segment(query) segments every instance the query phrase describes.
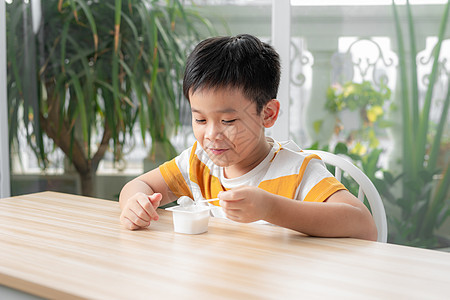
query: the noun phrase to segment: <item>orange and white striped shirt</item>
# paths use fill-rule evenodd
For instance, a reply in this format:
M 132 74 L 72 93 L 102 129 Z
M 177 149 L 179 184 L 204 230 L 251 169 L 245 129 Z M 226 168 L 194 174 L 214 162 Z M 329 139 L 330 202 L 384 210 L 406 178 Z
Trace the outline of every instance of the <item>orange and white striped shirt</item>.
M 271 193 L 302 201 L 322 202 L 337 191 L 345 188 L 326 168 L 324 164 L 317 155 L 306 154 L 292 141 L 280 143 L 268 138 L 268 142 L 272 144 L 271 150 L 265 159 L 257 166 L 247 173 L 237 178 L 225 178 L 223 167 L 216 166 L 197 142 L 190 148 L 186 149 L 178 156 L 172 160 L 162 164 L 159 168 L 164 179 L 169 188 L 177 197 L 188 196 L 193 199 L 208 199 L 217 198 L 219 192 L 242 186 L 256 186 Z M 217 207 L 211 211 L 214 216 L 223 217 L 223 211 Z M 213 201 L 212 205 L 219 206 L 219 201 Z

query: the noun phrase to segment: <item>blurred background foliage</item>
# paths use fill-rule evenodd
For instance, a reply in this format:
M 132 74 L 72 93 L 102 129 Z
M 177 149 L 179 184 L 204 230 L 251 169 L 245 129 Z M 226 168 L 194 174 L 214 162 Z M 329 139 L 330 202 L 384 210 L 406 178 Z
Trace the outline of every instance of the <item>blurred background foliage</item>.
M 450 101 L 450 81 L 446 85 L 445 99 L 434 98 L 434 89 L 444 63 L 440 58 L 441 47 L 445 37 L 445 32 L 449 19 L 450 2 L 445 5 L 436 35 L 438 38 L 431 54 L 432 67 L 427 77 L 426 93 L 419 93 L 418 84 L 419 80 L 414 16 L 409 1 L 404 6 L 398 7 L 393 0 L 392 9 L 398 46 L 399 66 L 399 90 L 394 96 L 384 83 L 375 88 L 370 82 L 364 81 L 362 83 L 348 82 L 341 86 L 337 85 L 331 86 L 327 92 L 327 101 L 324 108 L 335 115 L 336 123 L 333 139 L 326 145 L 315 143 L 309 148 L 328 151 L 346 156 L 364 171 L 376 186 L 386 206 L 389 232 L 388 242 L 413 246 L 431 248 L 450 247 L 450 240 L 436 233 L 450 216 L 450 173 L 448 151 L 448 138 L 444 133 L 449 124 L 448 118 Z M 386 150 L 379 146 L 378 135 L 386 135 L 383 131 L 397 125 L 400 129 L 401 148 L 394 151 L 402 154 L 398 160 L 399 170 L 394 166 L 386 168 L 381 167 L 380 157 Z M 443 108 L 437 121 L 430 120 L 431 106 L 439 100 L 443 100 Z M 345 125 L 345 120 L 349 115 L 343 117 L 340 113 L 346 110 L 357 112 L 349 119 L 361 121 L 354 126 Z M 353 194 L 357 194 L 357 184 L 350 178 L 344 177 L 342 181 Z M 401 7 L 407 18 L 405 29 L 398 11 Z M 321 119 L 312 125 L 320 131 Z
M 122 158 L 122 150 L 136 123 L 141 126 L 142 138 L 146 143 L 146 132 L 150 132 L 153 156 L 157 144 L 166 159 L 174 157 L 176 152 L 169 139 L 179 126 L 179 115 L 183 97 L 181 85 L 186 55 L 191 47 L 207 35 L 215 35 L 216 31 L 208 20 L 191 8 L 186 8 L 181 1 L 127 0 L 121 1 L 47 0 L 41 2 L 41 16 L 31 14 L 31 4 L 23 1 L 14 1 L 7 5 L 7 19 L 8 89 L 10 144 L 19 153 L 18 133 L 25 130 L 27 140 L 44 170 L 48 165 L 48 154 L 57 148 L 61 149 L 80 176 L 82 195 L 95 195 L 94 188 L 95 173 L 108 147 L 113 146 L 115 162 Z M 38 29 L 32 30 L 33 18 L 41 18 Z

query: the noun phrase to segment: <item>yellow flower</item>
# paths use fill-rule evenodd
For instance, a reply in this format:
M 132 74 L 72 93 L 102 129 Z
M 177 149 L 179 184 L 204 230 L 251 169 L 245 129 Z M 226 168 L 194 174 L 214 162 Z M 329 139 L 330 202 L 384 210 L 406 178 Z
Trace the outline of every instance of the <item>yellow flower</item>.
M 364 155 L 367 151 L 367 149 L 364 145 L 359 142 L 358 141 L 350 152 L 354 154 L 360 155 L 360 156 Z
M 381 106 L 374 106 L 367 110 L 367 116 L 368 120 L 372 123 L 376 121 L 377 120 L 379 116 L 383 114 L 383 110 Z
M 345 87 L 344 86 L 343 95 L 344 97 L 348 97 L 351 94 L 355 92 L 355 87 L 353 85 L 349 85 Z

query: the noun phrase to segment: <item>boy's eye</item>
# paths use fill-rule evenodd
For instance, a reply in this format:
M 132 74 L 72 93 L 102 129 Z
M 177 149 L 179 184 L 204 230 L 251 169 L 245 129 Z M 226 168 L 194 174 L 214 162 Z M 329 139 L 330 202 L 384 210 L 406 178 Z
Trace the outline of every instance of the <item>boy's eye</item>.
M 223 124 L 228 125 L 229 125 L 235 122 L 237 120 L 235 119 L 231 120 L 222 120 Z
M 205 123 L 207 121 L 203 119 L 195 119 L 195 122 L 201 124 Z

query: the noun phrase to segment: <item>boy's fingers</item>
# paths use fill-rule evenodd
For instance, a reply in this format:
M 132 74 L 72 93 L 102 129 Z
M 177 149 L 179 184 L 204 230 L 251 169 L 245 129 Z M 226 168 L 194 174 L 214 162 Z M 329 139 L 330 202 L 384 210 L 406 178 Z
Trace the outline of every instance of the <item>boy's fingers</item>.
M 240 201 L 246 199 L 246 193 L 242 191 L 236 190 L 230 190 L 228 191 L 219 193 L 218 196 L 219 200 L 222 200 L 230 202 Z
M 144 198 L 144 200 L 137 198 L 130 202 L 127 209 L 125 211 L 124 209 L 125 216 L 129 218 L 131 222 L 135 216 L 140 218 L 141 219 L 146 221 L 150 221 L 151 217 L 149 213 L 145 210 L 143 206 L 146 200 Z
M 232 210 L 230 211 L 226 211 L 226 215 L 228 219 L 235 221 L 239 221 L 240 219 L 239 214 L 237 214 L 233 211 Z
M 152 218 L 150 215 L 139 206 L 140 207 L 136 210 L 135 210 L 132 208 L 130 208 L 130 212 L 127 216 L 133 223 L 141 227 L 145 227 L 149 225 Z
M 139 227 L 137 228 L 144 228 L 149 226 L 150 225 L 150 221 L 145 221 L 137 217 L 135 219 L 134 217 L 133 224 L 137 226 Z
M 154 193 L 154 194 L 149 196 L 149 200 L 151 201 L 154 211 L 154 215 L 152 215 L 154 221 L 156 221 L 159 219 L 159 215 L 157 214 L 156 210 L 159 206 L 162 199 L 162 194 L 158 193 Z
M 241 200 L 238 197 L 238 193 L 234 192 L 236 191 L 229 191 L 221 192 L 218 194 L 218 198 L 221 200 L 232 201 L 237 200 Z
M 147 197 L 145 198 L 140 198 L 138 199 L 138 203 L 141 207 L 148 215 L 150 218 L 151 219 L 156 220 L 158 219 L 158 215 L 154 207 L 152 201 L 151 203 L 149 196 L 147 199 Z
M 149 199 L 152 203 L 154 208 L 157 208 L 159 205 L 162 199 L 162 194 L 160 193 L 155 193 L 153 194 L 148 197 Z
M 127 223 L 126 220 L 139 227 L 146 226 L 150 225 L 149 224 L 151 219 L 149 215 L 142 208 L 138 203 L 133 203 L 133 205 L 130 205 L 127 209 L 122 212 L 121 216 L 121 220 L 124 224 Z M 132 228 L 130 227 L 130 229 L 134 229 Z
M 242 200 L 248 198 L 249 191 L 248 187 L 244 186 L 244 187 L 233 188 L 233 189 L 226 191 L 222 191 L 218 193 L 218 198 L 221 200 L 226 200 L 231 201 Z
M 127 229 L 132 230 L 139 229 L 139 226 L 138 226 L 131 221 L 125 216 L 122 216 L 121 219 L 123 226 Z
M 145 221 L 149 221 L 151 220 L 151 216 L 143 206 L 145 206 L 145 201 L 149 201 L 147 200 L 143 200 L 142 203 L 138 200 L 130 205 L 129 208 L 130 213 L 126 216 L 130 217 L 131 222 L 134 216 L 132 214 L 136 215 L 136 216 Z M 147 205 L 150 206 L 152 205 Z
M 219 202 L 220 206 L 224 209 L 232 210 L 232 209 L 236 210 L 240 210 L 241 206 L 241 205 L 240 201 L 243 199 L 237 199 L 235 200 L 222 200 Z

